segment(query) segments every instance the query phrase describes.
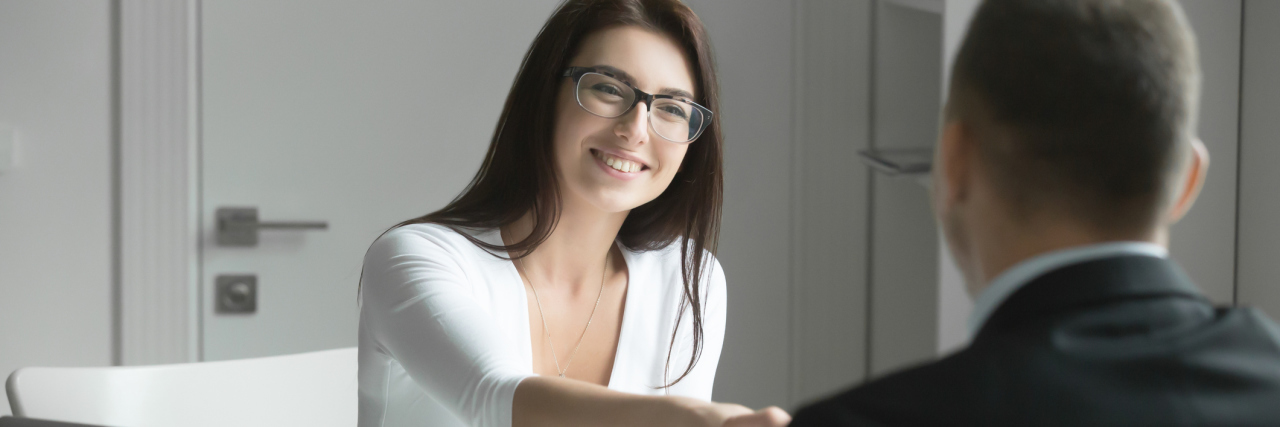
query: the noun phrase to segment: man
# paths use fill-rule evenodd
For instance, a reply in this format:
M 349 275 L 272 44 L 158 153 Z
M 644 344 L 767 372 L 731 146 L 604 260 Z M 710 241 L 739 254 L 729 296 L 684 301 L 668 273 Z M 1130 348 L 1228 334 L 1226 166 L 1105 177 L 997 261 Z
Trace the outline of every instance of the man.
M 890 375 L 800 410 L 792 426 L 1117 425 L 1280 425 L 1280 328 L 1262 313 L 1246 308 L 1215 308 L 1167 255 L 1168 229 L 1191 208 L 1205 176 L 1209 156 L 1195 134 L 1200 76 L 1196 47 L 1186 19 L 1175 2 L 1155 0 L 989 0 L 979 6 L 956 60 L 935 161 L 933 197 L 936 215 L 976 302 L 970 325 L 975 337 L 968 348 L 934 363 Z

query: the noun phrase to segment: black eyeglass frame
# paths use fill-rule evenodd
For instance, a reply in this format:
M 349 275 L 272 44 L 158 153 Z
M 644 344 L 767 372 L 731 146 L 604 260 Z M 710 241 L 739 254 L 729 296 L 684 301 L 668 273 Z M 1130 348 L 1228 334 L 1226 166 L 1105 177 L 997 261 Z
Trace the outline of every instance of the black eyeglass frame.
M 714 116 L 713 112 L 707 108 L 697 103 L 682 97 L 664 94 L 650 94 L 639 89 L 622 78 L 610 72 L 593 67 L 568 67 L 563 74 L 563 77 L 572 77 L 575 89 L 575 100 L 581 108 L 591 114 L 605 118 L 616 118 L 627 114 L 642 100 L 646 103 L 646 107 L 651 112 L 654 99 L 669 99 L 690 104 L 705 117 L 695 134 L 688 141 L 675 141 L 658 133 L 661 138 L 678 143 L 692 143 L 708 128 Z M 577 94 L 577 87 L 580 83 L 581 78 L 588 73 L 593 73 L 603 75 L 619 81 L 626 85 L 634 91 L 635 96 L 630 106 L 616 116 L 610 117 L 604 116 L 591 111 L 583 106 Z M 649 118 L 651 128 L 653 118 Z

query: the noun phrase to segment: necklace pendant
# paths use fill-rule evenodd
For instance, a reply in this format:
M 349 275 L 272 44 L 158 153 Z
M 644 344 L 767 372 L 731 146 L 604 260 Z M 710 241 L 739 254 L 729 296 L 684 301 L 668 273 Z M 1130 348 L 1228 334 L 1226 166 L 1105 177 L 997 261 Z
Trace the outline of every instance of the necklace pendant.
M 563 373 L 559 373 L 559 378 L 566 378 L 565 374 Z

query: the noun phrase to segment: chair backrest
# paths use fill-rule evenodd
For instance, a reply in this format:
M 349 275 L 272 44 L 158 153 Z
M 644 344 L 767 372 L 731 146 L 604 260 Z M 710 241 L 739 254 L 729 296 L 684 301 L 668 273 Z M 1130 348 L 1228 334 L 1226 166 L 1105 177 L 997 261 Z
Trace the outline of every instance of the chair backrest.
M 65 368 L 22 368 L 11 374 L 6 385 L 12 409 L 17 416 L 116 426 L 246 426 L 354 426 L 357 422 L 357 348 L 340 349 L 281 356 L 215 362 L 129 367 Z

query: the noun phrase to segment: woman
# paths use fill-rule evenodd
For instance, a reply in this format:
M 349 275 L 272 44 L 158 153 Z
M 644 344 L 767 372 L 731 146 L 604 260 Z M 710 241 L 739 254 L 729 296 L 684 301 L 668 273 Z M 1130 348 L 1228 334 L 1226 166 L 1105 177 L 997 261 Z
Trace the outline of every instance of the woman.
M 721 203 L 721 135 L 712 115 L 718 104 L 715 74 L 704 29 L 693 12 L 677 0 L 569 0 L 553 14 L 528 51 L 502 112 L 484 164 L 463 194 L 439 211 L 397 225 L 376 240 L 366 255 L 361 288 L 360 360 L 360 426 L 439 425 L 514 426 L 633 425 L 782 425 L 788 417 L 775 407 L 754 413 L 743 406 L 708 402 L 725 329 L 725 277 L 714 257 Z

